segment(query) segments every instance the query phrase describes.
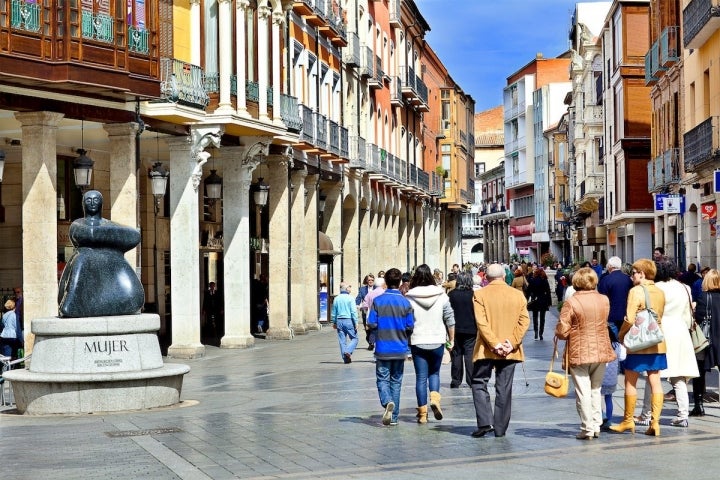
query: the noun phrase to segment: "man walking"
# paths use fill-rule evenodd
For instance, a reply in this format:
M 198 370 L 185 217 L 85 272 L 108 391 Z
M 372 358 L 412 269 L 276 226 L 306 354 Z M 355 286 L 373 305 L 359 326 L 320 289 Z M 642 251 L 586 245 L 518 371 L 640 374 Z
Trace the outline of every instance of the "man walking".
M 397 425 L 399 412 L 400 394 L 404 370 L 405 359 L 408 349 L 408 341 L 414 326 L 414 316 L 411 304 L 398 289 L 400 284 L 402 273 L 396 268 L 391 268 L 386 272 L 384 278 L 387 290 L 381 295 L 376 297 L 369 308 L 367 321 L 369 327 L 376 330 L 375 354 L 376 358 L 376 381 L 381 405 L 385 409 L 382 418 L 383 425 Z
M 497 438 L 505 436 L 511 416 L 512 385 L 514 376 L 515 363 L 524 361 L 522 340 L 529 326 L 529 318 L 526 299 L 521 291 L 507 285 L 504 280 L 505 274 L 504 268 L 498 264 L 493 264 L 488 267 L 486 274 L 489 281 L 488 286 L 474 292 L 473 303 L 478 333 L 473 356 L 473 374 L 471 386 L 478 429 L 472 433 L 472 437 L 478 438 L 494 431 Z M 495 372 L 495 401 L 494 412 L 490 402 L 488 385 L 493 368 Z
M 609 328 L 612 333 L 611 340 L 617 342 L 619 330 L 624 320 L 626 312 L 628 294 L 633 285 L 631 278 L 622 271 L 622 261 L 618 256 L 608 258 L 607 267 L 608 274 L 601 278 L 598 284 L 598 292 L 608 297 L 610 304 L 610 309 L 608 319 L 608 324 Z
M 337 330 L 341 357 L 346 365 L 352 362 L 351 357 L 358 343 L 357 328 L 358 320 L 357 309 L 355 303 L 349 293 L 351 286 L 342 281 L 340 284 L 340 294 L 334 299 L 332 308 L 331 317 L 333 328 Z

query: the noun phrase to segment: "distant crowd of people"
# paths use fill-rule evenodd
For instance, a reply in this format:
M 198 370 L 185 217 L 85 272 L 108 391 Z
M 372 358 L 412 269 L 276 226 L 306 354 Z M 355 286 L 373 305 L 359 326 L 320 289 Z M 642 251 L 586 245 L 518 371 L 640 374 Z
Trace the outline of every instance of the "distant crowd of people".
M 624 265 L 619 257 L 611 257 L 603 268 L 596 259 L 568 268 L 555 264 L 555 293 L 560 314 L 554 335 L 565 342 L 569 372 L 572 377 L 580 423 L 579 440 L 597 439 L 601 432 L 634 432 L 636 424 L 647 426 L 646 435 L 660 435 L 660 415 L 665 401 L 676 401 L 677 411 L 669 426 L 686 428 L 690 417 L 704 415 L 705 373 L 720 363 L 720 271 L 691 264 L 682 273 L 659 247 L 653 256 Z M 477 428 L 471 435 L 477 438 L 493 433 L 497 438 L 507 434 L 511 414 L 513 377 L 516 364 L 524 361 L 522 340 L 530 326 L 530 311 L 535 341 L 544 340 L 545 316 L 553 302 L 548 275 L 541 265 L 524 263 L 454 266 L 446 278 L 441 271 L 424 264 L 405 274 L 394 268 L 365 276 L 357 294 L 351 293 L 351 284 L 342 281 L 340 295 L 334 300 L 331 317 L 338 334 L 341 361 L 349 363 L 358 344 L 358 326 L 361 321 L 368 350 L 374 351 L 376 380 L 384 425 L 397 425 L 405 359 L 413 361 L 416 377 L 417 423 L 427 423 L 429 414 L 441 421 L 440 371 L 445 350 L 450 352 L 451 388 L 459 388 L 464 381 L 470 386 L 475 407 Z M 622 345 L 626 335 L 635 325 L 637 313 L 650 307 L 657 315 L 665 340 L 648 348 L 630 352 Z M 709 324 L 709 347 L 696 354 L 689 333 L 695 322 Z M 619 424 L 613 425 L 613 394 L 617 387 L 617 373 L 624 373 L 624 414 Z M 638 379 L 646 379 L 642 409 L 635 415 Z M 491 405 L 488 385 L 494 371 L 495 403 Z M 663 392 L 662 379 L 667 379 L 672 386 L 670 393 Z M 693 410 L 687 390 L 692 380 Z

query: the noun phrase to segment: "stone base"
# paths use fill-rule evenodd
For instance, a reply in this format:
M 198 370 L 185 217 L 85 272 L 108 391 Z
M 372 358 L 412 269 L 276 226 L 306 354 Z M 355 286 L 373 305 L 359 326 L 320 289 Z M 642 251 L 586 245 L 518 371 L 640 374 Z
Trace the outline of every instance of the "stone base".
M 320 322 L 315 322 L 313 323 L 309 323 L 305 324 L 308 331 L 321 331 L 322 329 L 322 324 L 321 326 Z
M 251 335 L 237 335 L 233 336 L 229 335 L 224 335 L 226 336 L 222 337 L 220 347 L 232 349 L 233 348 L 249 348 L 255 346 L 255 338 Z
M 180 401 L 183 377 L 190 369 L 187 365 L 167 364 L 159 369 L 138 372 L 99 374 L 49 374 L 37 373 L 26 370 L 14 370 L 5 374 L 6 378 L 11 381 L 18 412 L 22 414 L 35 415 L 58 414 L 76 414 L 148 409 L 173 405 Z
M 294 334 L 295 335 L 304 335 L 308 333 L 308 328 L 307 324 L 303 323 L 301 324 L 292 324 L 291 327 Z
M 32 320 L 31 327 L 36 339 L 28 369 L 7 371 L 3 377 L 11 382 L 18 411 L 29 414 L 71 414 L 145 409 L 171 405 L 179 402 L 183 376 L 191 369 L 186 365 L 163 363 L 157 335 L 160 323 L 158 314 L 131 315 L 79 318 L 44 318 Z
M 287 327 L 270 327 L 266 333 L 266 340 L 290 340 L 294 338 L 294 333 L 292 329 Z
M 192 359 L 204 357 L 206 352 L 205 345 L 197 343 L 199 344 L 188 344 L 184 345 L 172 344 L 168 349 L 168 358 L 185 359 Z

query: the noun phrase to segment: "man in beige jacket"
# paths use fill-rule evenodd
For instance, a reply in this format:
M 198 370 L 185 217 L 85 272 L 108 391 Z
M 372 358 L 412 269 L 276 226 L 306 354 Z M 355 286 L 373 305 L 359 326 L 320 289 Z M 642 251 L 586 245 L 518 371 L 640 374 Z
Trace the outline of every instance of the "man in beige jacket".
M 493 264 L 488 267 L 486 274 L 490 284 L 474 293 L 473 301 L 475 317 L 478 331 L 473 357 L 472 391 L 478 429 L 471 434 L 476 439 L 494 431 L 496 437 L 505 436 L 511 415 L 512 386 L 516 362 L 524 361 L 522 346 L 522 340 L 529 326 L 529 318 L 526 299 L 522 292 L 507 285 L 504 280 L 505 269 L 500 264 Z M 490 401 L 490 396 L 487 388 L 493 369 L 495 370 L 495 388 L 496 392 L 494 413 Z

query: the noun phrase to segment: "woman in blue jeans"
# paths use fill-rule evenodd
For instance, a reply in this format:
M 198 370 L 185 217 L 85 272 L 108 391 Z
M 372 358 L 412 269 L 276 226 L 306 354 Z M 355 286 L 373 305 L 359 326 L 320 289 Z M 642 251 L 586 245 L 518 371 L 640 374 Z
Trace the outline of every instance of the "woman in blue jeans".
M 454 314 L 447 295 L 442 287 L 436 284 L 432 271 L 427 264 L 418 266 L 410 281 L 410 288 L 406 295 L 414 310 L 415 324 L 410 341 L 412 356 L 416 374 L 417 422 L 422 424 L 427 423 L 428 388 L 430 392 L 430 407 L 436 420 L 441 420 L 443 416 L 440 404 L 440 369 L 445 348 L 452 349 L 454 338 Z

